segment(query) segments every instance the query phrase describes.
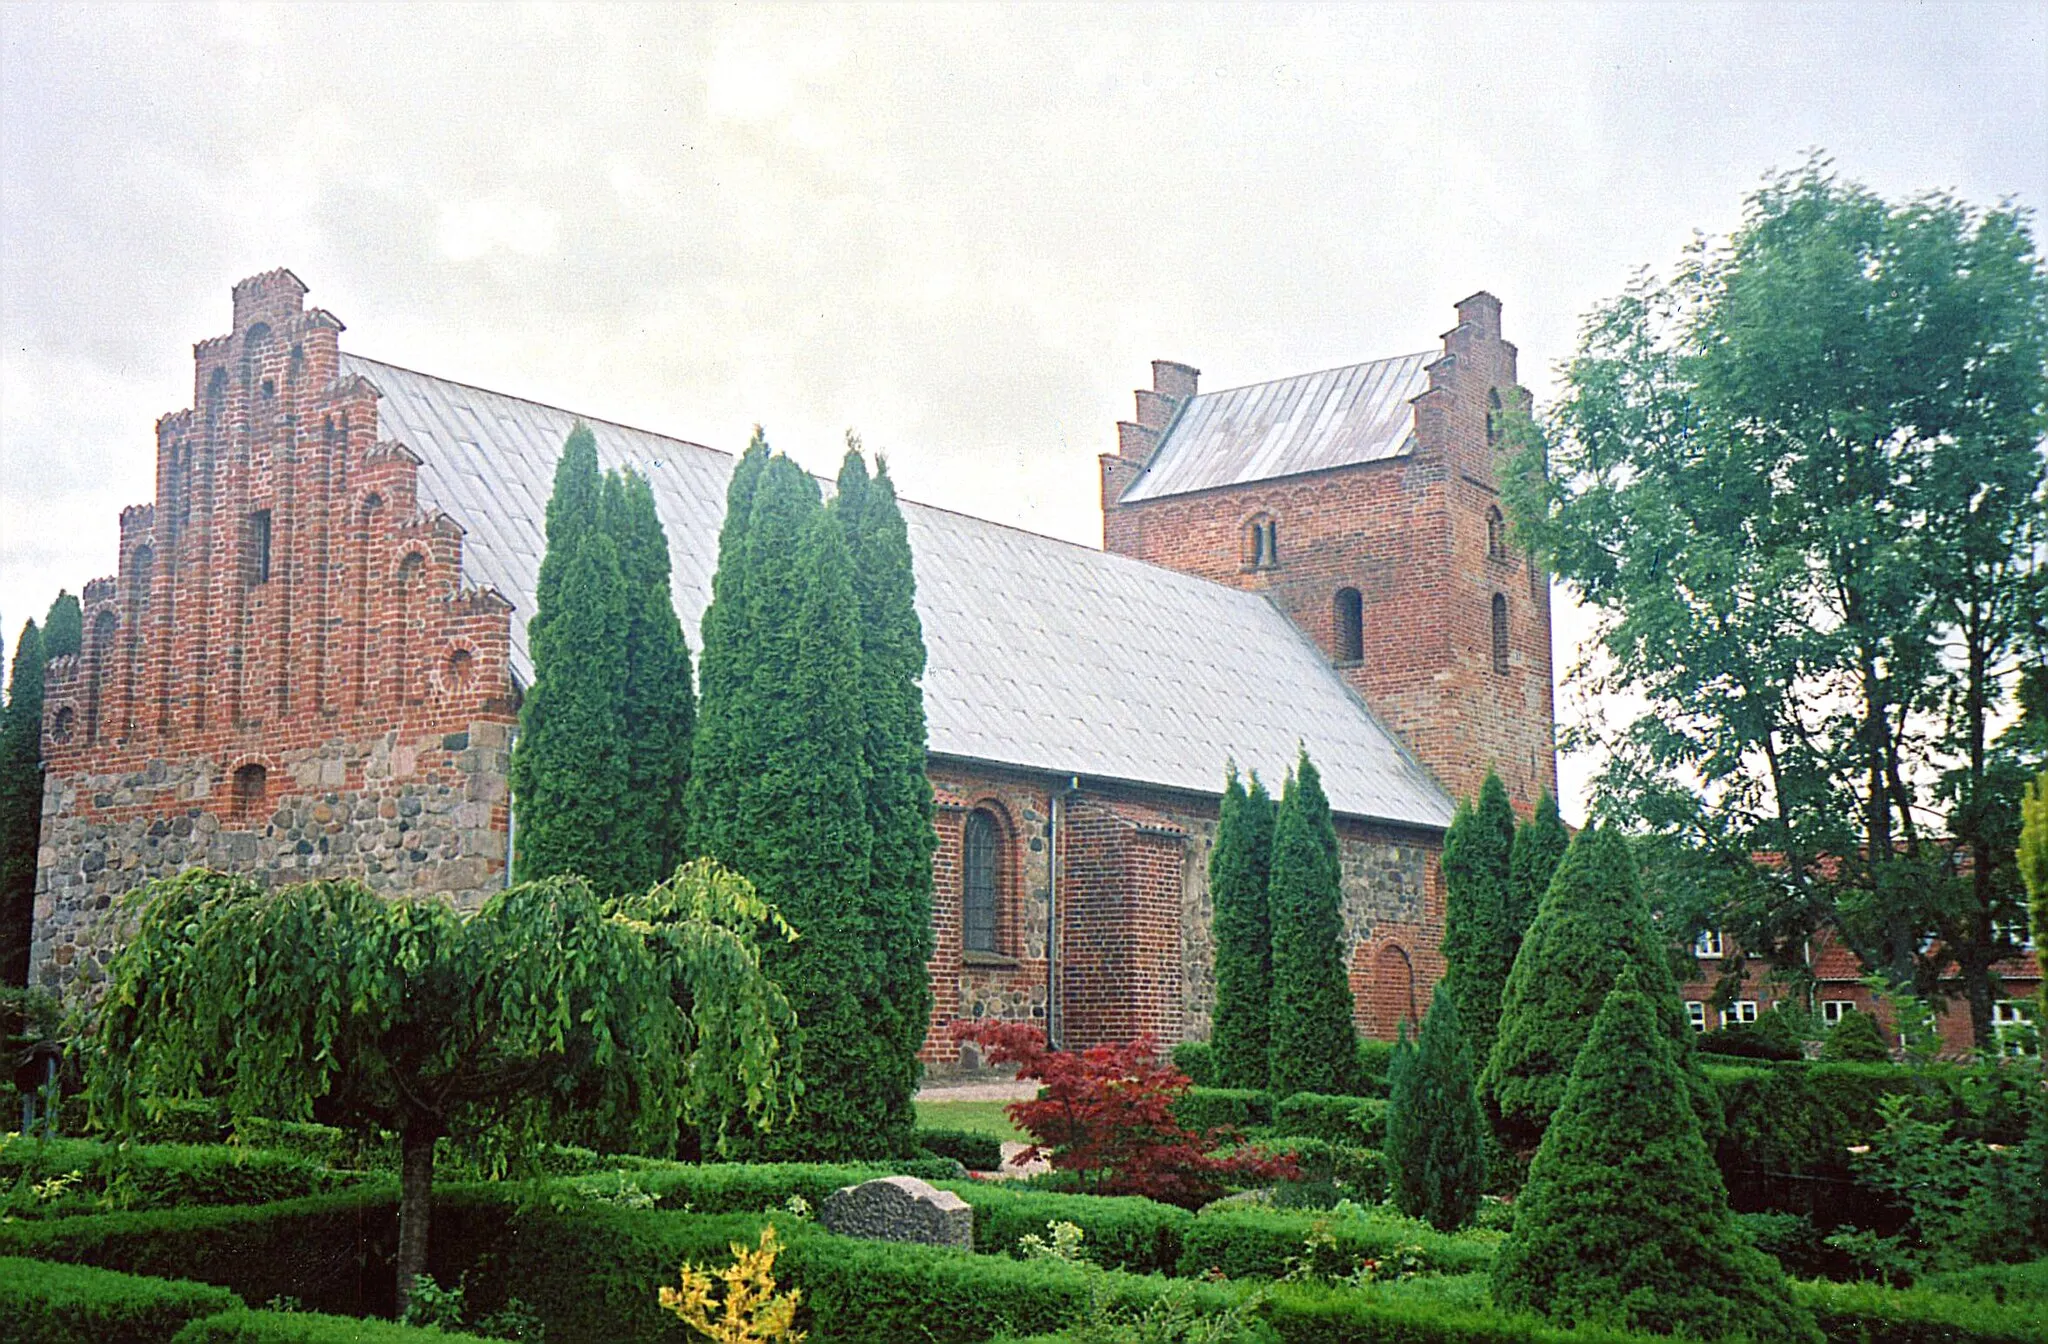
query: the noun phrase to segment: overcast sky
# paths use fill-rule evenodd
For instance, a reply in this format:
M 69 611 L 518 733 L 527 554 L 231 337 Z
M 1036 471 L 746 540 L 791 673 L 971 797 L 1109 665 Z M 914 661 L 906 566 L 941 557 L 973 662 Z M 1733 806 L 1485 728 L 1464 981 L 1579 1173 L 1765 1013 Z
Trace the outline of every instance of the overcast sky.
M 759 420 L 774 444 L 818 471 L 833 468 L 849 425 L 886 452 L 907 496 L 1077 540 L 1099 542 L 1096 462 L 1157 356 L 1196 364 L 1212 389 L 1433 346 L 1464 294 L 1491 289 L 1539 398 L 1586 310 L 1643 265 L 1668 266 L 1695 229 L 1725 233 L 1760 176 L 1824 147 L 1849 175 L 1892 197 L 1943 187 L 1978 201 L 2048 201 L 2048 3 L 1676 5 L 832 9 L 735 6 L 0 6 L 0 614 L 8 639 L 57 592 L 114 569 L 118 510 L 153 493 L 153 420 L 191 402 L 191 343 L 226 330 L 234 280 L 285 265 L 348 325 L 347 350 L 733 450 Z M 1586 624 L 1560 613 L 1561 671 Z

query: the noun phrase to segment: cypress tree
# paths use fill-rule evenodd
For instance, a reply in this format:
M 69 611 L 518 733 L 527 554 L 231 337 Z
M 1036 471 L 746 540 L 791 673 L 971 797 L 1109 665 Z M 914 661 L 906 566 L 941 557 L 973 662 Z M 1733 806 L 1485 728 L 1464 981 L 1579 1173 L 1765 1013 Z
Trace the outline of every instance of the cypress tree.
M 932 1004 L 928 965 L 935 948 L 932 920 L 933 797 L 926 770 L 927 736 L 921 681 L 926 662 L 908 532 L 885 461 L 879 460 L 871 481 L 856 438 L 850 434 L 833 509 L 848 545 L 859 611 L 866 815 L 872 838 L 868 876 L 869 937 L 878 972 L 869 1009 L 885 1047 L 884 1071 L 877 1079 L 878 1123 L 894 1152 L 908 1152 L 915 1126 L 914 1097 L 921 1070 L 918 1055 L 929 1028 Z
M 1507 983 L 1497 1038 L 1481 1079 L 1481 1097 L 1506 1145 L 1532 1152 L 1564 1096 L 1566 1082 L 1594 1018 L 1625 966 L 1634 965 L 1661 1029 L 1683 1067 L 1687 1088 L 1703 1124 L 1718 1130 L 1719 1106 L 1692 1059 L 1692 1040 L 1668 956 L 1637 886 L 1633 861 L 1621 833 L 1610 827 L 1590 826 L 1573 839 L 1525 938 Z
M 605 524 L 617 547 L 627 603 L 619 716 L 625 754 L 628 808 L 610 828 L 628 890 L 643 890 L 669 877 L 684 858 L 684 811 L 695 715 L 690 653 L 672 601 L 670 551 L 648 480 L 631 470 L 606 476 Z
M 1555 797 L 1545 789 L 1530 820 L 1516 826 L 1509 865 L 1509 921 L 1513 931 L 1515 952 L 1535 917 L 1540 902 L 1568 847 L 1570 836 L 1562 822 Z
M 27 981 L 42 803 L 43 775 L 40 753 L 46 660 L 42 632 L 32 619 L 24 626 L 15 648 L 4 714 L 0 714 L 0 983 L 23 986 Z
M 565 441 L 563 453 L 558 462 L 544 519 L 545 548 L 537 580 L 535 612 L 528 622 L 529 646 L 537 635 L 537 625 L 561 607 L 559 592 L 565 573 L 582 539 L 601 527 L 603 483 L 593 432 L 578 420 Z
M 1569 1327 L 1587 1324 L 1704 1338 L 1745 1337 L 1763 1344 L 1817 1344 L 1822 1337 L 1807 1310 L 1792 1301 L 1781 1268 L 1746 1242 L 1729 1212 L 1725 1189 L 1702 1136 L 1681 1070 L 1661 1020 L 1660 994 L 1643 991 L 1639 969 L 1630 964 L 1601 1004 L 1516 1206 L 1515 1224 L 1494 1265 L 1492 1298 L 1499 1309 L 1537 1311 Z
M 629 598 L 616 543 L 601 527 L 602 480 L 585 511 L 586 457 L 573 434 L 557 474 L 558 491 L 549 508 L 550 546 L 543 563 L 543 586 L 528 628 L 535 680 L 525 698 L 510 768 L 516 818 L 515 875 L 521 881 L 568 873 L 582 874 L 600 894 L 618 894 L 645 885 L 617 833 L 620 818 L 632 815 L 621 711 Z M 586 461 L 594 473 L 593 446 Z
M 1474 1092 L 1475 1070 L 1469 1037 L 1459 1018 L 1455 994 L 1440 980 L 1421 1028 L 1420 1042 L 1395 1076 L 1391 1069 L 1386 1128 L 1386 1150 L 1395 1201 L 1404 1213 L 1427 1220 L 1440 1231 L 1454 1231 L 1469 1221 L 1481 1200 L 1486 1178 L 1485 1142 L 1487 1129 Z
M 1279 1096 L 1301 1091 L 1342 1092 L 1356 1068 L 1356 1038 L 1352 1023 L 1352 999 L 1346 974 L 1337 837 L 1318 773 L 1304 750 L 1287 782 L 1275 818 L 1269 885 L 1273 974 L 1270 1087 Z
M 1212 1040 L 1218 1086 L 1264 1090 L 1270 1083 L 1270 1037 L 1273 1006 L 1273 945 L 1268 903 L 1268 886 L 1275 817 L 1272 800 L 1254 771 L 1247 789 L 1233 766 L 1229 767 L 1209 869 L 1216 993 Z
M 890 1052 L 869 1012 L 880 971 L 866 897 L 873 839 L 866 812 L 859 615 L 850 558 L 842 530 L 823 510 L 817 484 L 789 459 L 777 456 L 762 465 L 744 538 L 745 658 L 732 668 L 745 708 L 724 726 L 726 758 L 737 768 L 734 815 L 709 830 L 725 848 L 710 853 L 748 877 L 800 933 L 798 941 L 764 947 L 763 963 L 798 1015 L 802 1106 L 788 1128 L 754 1136 L 758 1155 L 828 1159 L 886 1156 L 897 1137 L 883 1128 L 892 1109 L 885 1099 L 898 1085 L 888 1063 Z
M 48 611 L 43 627 L 43 653 L 46 666 L 49 660 L 79 654 L 82 649 L 83 628 L 82 611 L 79 598 L 61 589 Z
M 1510 871 L 1516 821 L 1504 786 L 1496 773 L 1489 768 L 1476 801 L 1461 801 L 1445 836 L 1441 862 L 1445 888 L 1445 921 L 1441 949 L 1446 965 L 1446 976 L 1477 1058 L 1490 1052 L 1498 1024 L 1501 997 L 1519 944 L 1519 931 L 1513 923 Z
M 739 792 L 747 773 L 736 754 L 746 718 L 751 679 L 748 671 L 752 649 L 746 590 L 747 542 L 755 494 L 770 451 L 758 425 L 729 482 L 711 601 L 702 617 L 699 665 L 700 694 L 692 748 L 685 811 L 690 857 L 735 853 L 746 824 L 739 807 Z

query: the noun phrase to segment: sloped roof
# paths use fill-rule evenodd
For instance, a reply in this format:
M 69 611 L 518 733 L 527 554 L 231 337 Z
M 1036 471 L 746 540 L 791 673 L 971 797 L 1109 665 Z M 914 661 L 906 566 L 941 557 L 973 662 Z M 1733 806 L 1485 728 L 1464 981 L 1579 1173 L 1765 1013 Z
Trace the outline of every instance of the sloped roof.
M 1449 824 L 1448 797 L 1333 672 L 1319 651 L 1266 599 L 1130 559 L 936 508 L 905 502 L 929 664 L 924 683 L 931 752 L 940 755 L 1216 794 L 1228 759 L 1278 784 L 1303 743 L 1316 761 L 1335 811 L 1436 828 Z M 563 441 L 578 418 L 591 426 L 605 467 L 633 466 L 649 478 L 670 543 L 674 601 L 694 651 L 709 596 L 732 456 L 713 449 L 345 354 L 343 370 L 369 378 L 382 392 L 381 431 L 420 455 L 420 499 L 463 524 L 465 580 L 495 588 L 513 602 L 512 657 L 517 676 L 532 679 L 526 635 L 544 542 L 544 510 Z
M 1439 356 L 1436 351 L 1395 357 L 1247 386 L 1195 395 L 1180 409 L 1145 469 L 1120 498 L 1130 502 L 1374 461 L 1408 453 L 1414 443 L 1412 399 L 1428 389 L 1427 365 Z

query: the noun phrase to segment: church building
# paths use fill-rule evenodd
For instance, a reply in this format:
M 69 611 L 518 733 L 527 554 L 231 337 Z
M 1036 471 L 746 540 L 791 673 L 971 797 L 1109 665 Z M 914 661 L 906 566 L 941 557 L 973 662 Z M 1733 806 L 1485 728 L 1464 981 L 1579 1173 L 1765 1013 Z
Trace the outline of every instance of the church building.
M 1066 1047 L 1151 1033 L 1165 1041 L 1206 1038 L 1214 995 L 1206 871 L 1226 764 L 1257 772 L 1276 790 L 1303 745 L 1321 770 L 1340 833 L 1347 960 L 1360 1030 L 1384 1038 L 1417 1017 L 1442 969 L 1440 844 L 1454 806 L 1496 767 L 1520 812 L 1556 785 L 1548 577 L 1509 544 L 1496 476 L 1497 417 L 1526 401 L 1493 295 L 1465 298 L 1439 348 L 1222 391 L 1202 391 L 1195 368 L 1161 360 L 1101 464 L 1102 550 L 906 502 L 929 666 L 924 682 L 936 816 L 933 1067 L 960 1062 L 945 1025 L 962 1016 L 1040 1021 Z M 390 893 L 444 893 L 473 904 L 505 884 L 518 838 L 506 778 L 521 696 L 532 675 L 527 639 L 553 471 L 572 424 L 589 423 L 605 467 L 633 466 L 651 481 L 671 547 L 675 604 L 695 650 L 734 454 L 346 353 L 340 323 L 282 269 L 235 285 L 231 331 L 196 344 L 193 402 L 159 420 L 153 501 L 122 512 L 118 572 L 85 587 L 85 646 L 48 670 L 44 747 L 47 777 L 30 980 L 69 994 L 101 981 L 119 936 L 118 896 L 147 879 L 206 864 L 277 882 L 348 876 Z

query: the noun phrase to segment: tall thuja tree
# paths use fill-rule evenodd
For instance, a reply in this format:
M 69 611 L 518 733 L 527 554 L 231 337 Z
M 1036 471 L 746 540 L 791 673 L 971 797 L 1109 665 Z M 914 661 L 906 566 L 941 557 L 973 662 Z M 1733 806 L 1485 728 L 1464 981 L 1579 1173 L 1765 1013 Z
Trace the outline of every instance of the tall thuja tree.
M 1696 1110 L 1710 1131 L 1719 1130 L 1719 1106 L 1692 1058 L 1692 1036 L 1672 973 L 1670 956 L 1638 888 L 1633 860 L 1623 835 L 1611 826 L 1590 826 L 1573 839 L 1526 936 L 1507 983 L 1497 1038 L 1481 1078 L 1481 1096 L 1504 1142 L 1522 1152 L 1532 1152 L 1563 1099 L 1567 1079 L 1593 1019 L 1626 966 L 1635 966 L 1643 992 L 1654 1007 L 1657 1029 L 1670 1043 Z
M 46 661 L 81 653 L 83 630 L 82 610 L 79 599 L 65 590 L 61 590 L 48 611 L 43 627 L 43 652 Z
M 1660 995 L 1644 992 L 1631 965 L 1603 1000 L 1570 1073 L 1561 1108 L 1547 1131 L 1517 1205 L 1514 1228 L 1495 1261 L 1492 1292 L 1498 1308 L 1538 1312 L 1566 1326 L 1593 1325 L 1711 1339 L 1740 1336 L 1764 1344 L 1818 1344 L 1822 1336 L 1808 1312 L 1792 1300 L 1782 1269 L 1748 1242 L 1732 1219 L 1723 1184 L 1689 1102 L 1687 1083 L 1660 1022 Z
M 5 711 L 0 714 L 0 983 L 23 986 L 27 979 L 42 801 L 43 775 L 40 753 L 46 659 L 41 628 L 32 620 L 25 625 L 15 647 Z
M 1275 818 L 1269 888 L 1273 957 L 1270 1087 L 1277 1094 L 1342 1091 L 1356 1069 L 1356 1037 L 1352 1022 L 1353 1003 L 1346 974 L 1337 835 L 1318 773 L 1304 750 L 1286 784 Z
M 738 768 L 733 817 L 709 831 L 725 848 L 711 853 L 750 879 L 801 936 L 764 948 L 764 965 L 783 990 L 798 1018 L 802 1106 L 790 1127 L 760 1136 L 756 1150 L 765 1155 L 839 1158 L 887 1155 L 897 1136 L 888 1130 L 901 1080 L 890 1061 L 894 1052 L 869 1012 L 881 977 L 867 896 L 873 837 L 867 814 L 860 619 L 850 556 L 841 527 L 823 511 L 818 485 L 788 458 L 772 457 L 761 467 L 745 536 L 746 658 L 733 668 L 744 695 L 744 712 L 723 726 L 730 763 Z
M 1486 1180 L 1485 1138 L 1488 1130 L 1475 1096 L 1475 1070 L 1469 1035 L 1460 1021 L 1455 994 L 1440 980 L 1421 1029 L 1419 1043 L 1397 1072 L 1391 1070 L 1385 1144 L 1395 1201 L 1404 1213 L 1425 1219 L 1440 1231 L 1453 1231 L 1469 1221 L 1479 1204 Z
M 1265 1090 L 1269 1086 L 1273 1003 L 1273 946 L 1268 890 L 1275 821 L 1273 802 L 1255 772 L 1247 789 L 1232 765 L 1228 773 L 1208 875 L 1212 903 L 1216 1001 L 1212 1041 L 1219 1086 Z
M 574 872 L 585 876 L 600 893 L 615 894 L 646 884 L 619 834 L 619 818 L 632 815 L 629 768 L 620 713 L 630 601 L 617 544 L 603 525 L 603 487 L 590 434 L 580 426 L 567 443 L 548 511 L 549 550 L 543 562 L 535 613 L 528 626 L 535 680 L 523 703 L 510 774 L 517 822 L 515 870 L 520 881 Z
M 1497 774 L 1489 768 L 1477 799 L 1461 801 L 1445 836 L 1441 862 L 1446 892 L 1444 932 L 1441 943 L 1450 990 L 1458 1005 L 1458 1015 L 1479 1058 L 1490 1052 L 1498 1021 L 1501 997 L 1521 939 L 1512 912 L 1511 858 L 1515 834 L 1515 817 L 1505 788 Z
M 689 851 L 694 855 L 732 854 L 747 825 L 738 807 L 738 792 L 747 775 L 739 755 L 739 734 L 747 722 L 752 649 L 747 593 L 747 542 L 755 493 L 769 457 L 769 447 L 758 425 L 729 482 L 710 602 L 702 618 L 698 669 L 700 689 L 685 807 Z
M 2022 801 L 2022 825 L 2017 860 L 2022 880 L 2029 894 L 2029 924 L 2035 946 L 2037 966 L 2043 980 L 2036 1020 L 2048 1032 L 2048 772 L 2043 772 L 2025 791 Z
M 642 890 L 667 878 L 684 858 L 684 815 L 695 713 L 690 652 L 673 605 L 669 546 L 647 478 L 629 469 L 605 478 L 604 526 L 615 541 L 625 588 L 624 661 L 618 708 L 627 779 L 626 807 L 611 830 L 620 869 L 629 878 L 623 890 Z
M 1531 819 L 1516 826 L 1509 864 L 1508 893 L 1508 918 L 1513 931 L 1513 948 L 1516 953 L 1536 915 L 1542 897 L 1568 848 L 1570 837 L 1562 821 L 1555 797 L 1546 789 L 1541 796 Z M 1486 1055 L 1480 1054 L 1479 1060 L 1482 1065 Z
M 866 812 L 871 838 L 868 886 L 868 935 L 877 970 L 870 1010 L 886 1049 L 876 1097 L 881 1113 L 878 1122 L 898 1150 L 908 1150 L 915 1125 L 913 1100 L 920 1073 L 918 1054 L 929 1028 L 933 1001 L 927 967 L 935 946 L 932 917 L 933 796 L 926 770 L 927 738 L 921 683 L 926 659 L 907 529 L 886 464 L 879 459 L 872 480 L 851 432 L 832 509 L 849 549 L 860 620 L 861 689 Z

